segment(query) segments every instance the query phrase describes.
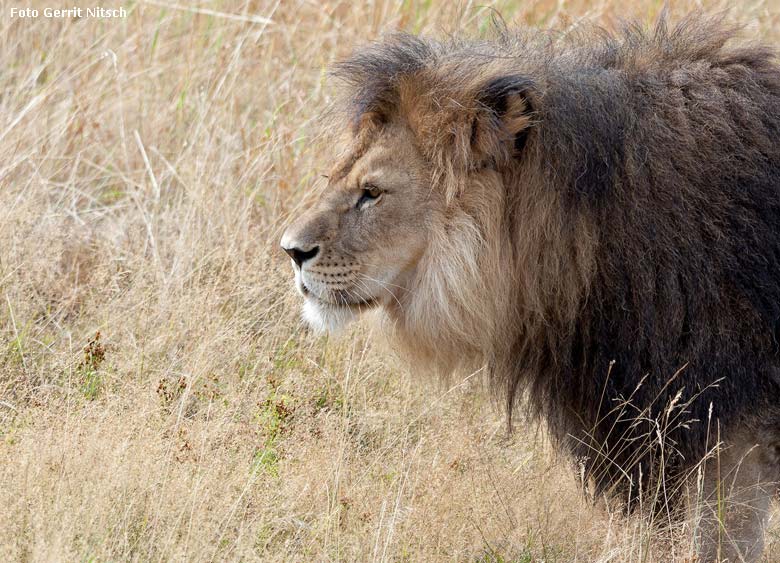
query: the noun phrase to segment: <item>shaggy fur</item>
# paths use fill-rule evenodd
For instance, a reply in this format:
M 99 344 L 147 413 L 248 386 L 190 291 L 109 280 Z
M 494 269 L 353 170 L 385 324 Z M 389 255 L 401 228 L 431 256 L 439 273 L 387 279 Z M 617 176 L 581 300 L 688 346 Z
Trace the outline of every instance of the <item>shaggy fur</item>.
M 576 458 L 598 491 L 627 492 L 629 500 L 685 474 L 715 444 L 716 421 L 721 435 L 748 424 L 780 442 L 780 349 L 780 71 L 772 51 L 761 45 L 729 46 L 735 32 L 718 21 L 695 15 L 670 30 L 663 19 L 650 33 L 631 26 L 615 36 L 597 30 L 569 35 L 500 32 L 496 41 L 453 40 L 443 43 L 400 34 L 360 50 L 334 71 L 346 86 L 347 110 L 362 144 L 386 123 L 405 123 L 430 167 L 431 185 L 447 198 L 446 228 L 432 236 L 404 307 L 388 311 L 396 335 L 414 359 L 425 360 L 447 373 L 461 365 L 488 365 L 493 385 L 511 410 L 523 396 L 560 442 Z M 343 176 L 358 157 L 354 152 L 334 173 Z

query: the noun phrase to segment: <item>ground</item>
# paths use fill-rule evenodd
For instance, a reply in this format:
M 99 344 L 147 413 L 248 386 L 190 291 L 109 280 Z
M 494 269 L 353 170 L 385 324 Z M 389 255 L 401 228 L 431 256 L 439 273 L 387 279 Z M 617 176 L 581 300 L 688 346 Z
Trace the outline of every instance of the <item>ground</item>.
M 542 428 L 519 420 L 514 434 L 507 435 L 503 414 L 483 391 L 478 374 L 439 384 L 407 369 L 365 322 L 338 339 L 314 335 L 301 324 L 288 261 L 277 246 L 285 222 L 298 212 L 331 164 L 328 133 L 317 126 L 332 92 L 325 68 L 356 45 L 394 28 L 433 34 L 484 32 L 497 12 L 508 22 L 569 29 L 583 17 L 613 28 L 621 17 L 653 18 L 661 2 L 533 0 L 527 2 L 331 1 L 202 2 L 189 5 L 153 0 L 125 3 L 126 19 L 11 18 L 12 2 L 0 6 L 0 332 L 0 559 L 11 561 L 336 561 L 667 562 L 665 535 L 685 535 L 685 530 L 651 532 L 642 517 L 627 520 L 581 495 L 575 470 L 550 447 Z M 746 24 L 745 36 L 780 39 L 780 1 L 749 0 L 728 16 Z M 780 560 L 780 527 L 771 528 L 766 561 Z M 673 2 L 675 16 L 700 3 Z M 680 562 L 688 556 L 684 541 L 672 554 Z

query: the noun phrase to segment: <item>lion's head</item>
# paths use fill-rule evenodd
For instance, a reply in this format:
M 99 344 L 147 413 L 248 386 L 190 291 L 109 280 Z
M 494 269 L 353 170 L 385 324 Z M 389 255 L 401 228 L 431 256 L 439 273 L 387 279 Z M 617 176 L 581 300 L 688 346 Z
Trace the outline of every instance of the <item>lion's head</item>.
M 430 173 L 408 127 L 398 123 L 386 124 L 380 128 L 364 119 L 362 137 L 348 158 L 348 165 L 340 165 L 330 177 L 327 189 L 315 207 L 294 221 L 282 237 L 282 246 L 292 259 L 296 287 L 304 297 L 304 317 L 312 326 L 325 330 L 337 330 L 363 311 L 378 307 L 398 308 L 408 298 L 405 294 L 412 286 L 418 266 L 427 249 L 430 231 L 435 228 L 432 219 L 442 215 L 445 205 L 442 197 L 430 188 Z
M 506 62 L 484 55 L 483 64 L 475 65 L 474 52 L 451 53 L 447 61 L 438 56 L 439 45 L 408 36 L 398 36 L 362 51 L 337 67 L 336 74 L 347 84 L 346 107 L 349 140 L 343 156 L 329 176 L 328 185 L 315 207 L 294 220 L 282 238 L 282 247 L 291 257 L 298 290 L 304 295 L 304 318 L 317 329 L 336 330 L 368 309 L 381 308 L 395 336 L 414 352 L 415 359 L 429 359 L 443 372 L 466 360 L 484 360 L 509 332 L 506 321 L 516 312 L 518 284 L 511 282 L 517 265 L 527 258 L 518 255 L 511 241 L 512 229 L 538 226 L 538 219 L 551 220 L 554 210 L 534 214 L 520 227 L 506 213 L 507 205 L 554 206 L 555 193 L 538 194 L 529 175 L 526 194 L 507 194 L 504 185 L 515 181 L 531 142 L 537 86 L 521 73 L 505 71 Z M 534 275 L 544 268 L 534 266 Z

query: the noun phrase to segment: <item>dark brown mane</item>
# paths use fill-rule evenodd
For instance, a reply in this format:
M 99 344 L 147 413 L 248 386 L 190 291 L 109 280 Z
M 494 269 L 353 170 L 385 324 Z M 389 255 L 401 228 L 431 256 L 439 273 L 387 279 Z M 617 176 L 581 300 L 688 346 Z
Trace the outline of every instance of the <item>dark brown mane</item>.
M 553 434 L 580 462 L 599 490 L 647 491 L 662 476 L 674 479 L 689 470 L 715 442 L 709 435 L 747 422 L 780 429 L 780 348 L 780 71 L 773 51 L 762 45 L 731 45 L 736 32 L 717 19 L 694 15 L 670 30 L 663 18 L 650 32 L 633 25 L 614 35 L 597 29 L 563 36 L 499 31 L 494 40 L 453 40 L 442 43 L 398 33 L 360 50 L 334 71 L 346 85 L 346 109 L 356 124 L 367 112 L 408 122 L 441 185 L 455 201 L 469 191 L 468 174 L 487 166 L 501 173 L 506 213 L 494 218 L 512 238 L 513 254 L 502 274 L 516 279 L 501 336 L 481 347 L 482 359 L 491 367 L 494 385 L 512 408 L 524 394 L 533 412 L 547 422 Z M 507 93 L 522 97 L 513 128 L 507 126 Z M 663 464 L 658 436 L 664 434 Z M 488 234 L 498 227 L 480 222 Z

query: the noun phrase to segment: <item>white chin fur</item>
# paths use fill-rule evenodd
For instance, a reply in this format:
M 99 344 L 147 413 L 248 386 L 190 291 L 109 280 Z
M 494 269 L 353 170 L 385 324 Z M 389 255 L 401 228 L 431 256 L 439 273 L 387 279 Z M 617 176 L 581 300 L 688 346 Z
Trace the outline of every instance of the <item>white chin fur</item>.
M 358 317 L 358 313 L 347 307 L 338 307 L 326 305 L 309 298 L 305 300 L 302 312 L 303 319 L 314 329 L 321 332 L 337 333 L 343 330 L 347 325 Z

